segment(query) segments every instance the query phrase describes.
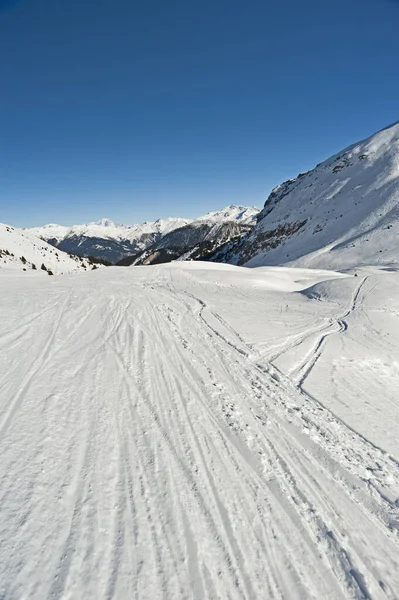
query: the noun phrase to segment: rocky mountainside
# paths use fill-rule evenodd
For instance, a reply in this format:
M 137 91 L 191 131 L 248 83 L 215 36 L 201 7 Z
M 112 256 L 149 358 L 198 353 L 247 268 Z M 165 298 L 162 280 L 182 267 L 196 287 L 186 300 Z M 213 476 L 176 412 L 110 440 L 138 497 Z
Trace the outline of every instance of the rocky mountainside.
M 67 254 L 54 247 L 36 236 L 30 232 L 17 229 L 5 224 L 0 223 L 0 271 L 7 269 L 17 271 L 33 272 L 50 275 L 70 273 L 76 271 L 84 271 L 97 268 L 100 266 L 87 259 Z
M 193 225 L 193 229 L 186 230 L 186 234 L 195 238 L 195 231 L 200 223 L 207 232 L 212 225 L 233 222 L 245 227 L 254 225 L 259 210 L 255 208 L 239 206 L 229 206 L 219 211 L 211 212 L 196 219 L 170 218 L 128 226 L 118 224 L 108 219 L 102 219 L 98 222 L 69 227 L 53 224 L 27 230 L 65 252 L 69 252 L 83 256 L 92 256 L 104 259 L 116 263 L 127 257 L 140 255 L 146 250 L 161 244 L 161 240 L 172 232 Z M 198 234 L 198 240 L 203 238 Z M 185 243 L 183 249 L 187 249 Z
M 280 185 L 273 190 L 258 217 L 258 224 L 246 239 L 235 244 L 228 244 L 211 259 L 245 266 L 282 265 L 303 266 L 317 268 L 349 269 L 361 265 L 391 264 L 398 265 L 399 259 L 399 122 L 356 144 L 318 165 L 314 169 Z
M 119 262 L 119 266 L 142 265 L 150 265 L 170 262 L 174 260 L 210 260 L 216 251 L 228 243 L 235 244 L 252 231 L 253 227 L 252 220 L 249 224 L 242 221 L 215 222 L 199 219 L 190 224 L 175 230 L 161 237 L 159 241 L 140 254 L 128 257 Z

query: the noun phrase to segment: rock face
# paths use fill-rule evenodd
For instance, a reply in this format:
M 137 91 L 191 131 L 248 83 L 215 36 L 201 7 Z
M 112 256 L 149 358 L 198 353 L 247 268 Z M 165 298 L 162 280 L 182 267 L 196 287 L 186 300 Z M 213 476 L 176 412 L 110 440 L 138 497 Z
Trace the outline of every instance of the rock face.
M 245 232 L 255 224 L 259 209 L 251 207 L 237 206 L 230 205 L 219 211 L 212 212 L 202 216 L 195 220 L 179 218 L 160 219 L 154 222 L 147 222 L 130 226 L 120 225 L 106 218 L 94 223 L 69 227 L 53 224 L 27 230 L 60 249 L 64 251 L 83 256 L 91 256 L 122 264 L 131 261 L 131 257 L 136 257 L 148 249 L 172 247 L 187 250 L 207 239 L 210 230 L 214 227 L 228 223 L 234 223 Z M 170 235 L 176 230 L 180 231 L 175 237 Z
M 222 254 L 213 258 L 235 264 L 253 266 L 284 264 L 320 268 L 349 269 L 359 265 L 391 264 L 398 265 L 399 258 L 399 122 L 350 147 L 318 165 L 312 170 L 283 183 L 272 191 L 257 219 L 257 225 L 245 239 L 225 249 Z

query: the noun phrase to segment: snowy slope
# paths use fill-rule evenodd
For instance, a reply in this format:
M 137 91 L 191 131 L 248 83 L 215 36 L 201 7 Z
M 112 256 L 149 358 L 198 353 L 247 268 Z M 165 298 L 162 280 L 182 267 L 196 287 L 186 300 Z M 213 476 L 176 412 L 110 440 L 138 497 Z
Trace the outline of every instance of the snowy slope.
M 5 224 L 0 223 L 0 271 L 12 269 L 13 270 L 30 272 L 45 273 L 41 268 L 43 264 L 46 269 L 54 274 L 67 273 L 75 271 L 82 271 L 93 268 L 86 259 L 81 259 L 77 257 L 73 257 L 55 248 L 28 231 L 22 231 Z
M 259 223 L 243 246 L 230 256 L 229 260 L 250 266 L 286 264 L 339 269 L 351 268 L 361 265 L 398 263 L 399 221 L 399 122 L 361 142 L 356 144 L 318 165 L 315 169 L 277 187 L 271 194 L 259 218 Z
M 0 596 L 8 600 L 30 598 L 173 600 L 177 599 L 286 600 L 395 600 L 399 589 L 398 503 L 399 487 L 398 403 L 393 396 L 399 351 L 397 299 L 399 272 L 370 270 L 356 277 L 318 270 L 271 268 L 249 269 L 206 263 L 176 263 L 152 268 L 108 268 L 76 278 L 43 279 L 0 273 L 0 455 Z M 361 348 L 361 361 L 352 360 Z M 320 366 L 325 356 L 330 369 Z

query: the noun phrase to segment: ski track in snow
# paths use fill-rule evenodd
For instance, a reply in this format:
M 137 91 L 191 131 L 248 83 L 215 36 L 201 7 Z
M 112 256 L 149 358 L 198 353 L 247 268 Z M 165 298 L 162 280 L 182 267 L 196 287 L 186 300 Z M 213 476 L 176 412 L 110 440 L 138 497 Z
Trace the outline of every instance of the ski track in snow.
M 283 375 L 271 363 L 262 361 L 230 324 L 191 289 L 185 273 L 174 268 L 157 267 L 129 273 L 110 270 L 87 278 L 60 279 L 42 291 L 35 287 L 28 305 L 10 290 L 10 303 L 1 306 L 0 362 L 0 425 L 1 439 L 0 490 L 0 599 L 69 599 L 92 598 L 181 599 L 397 599 L 399 595 L 398 504 L 392 490 L 399 490 L 399 468 L 391 457 L 348 426 L 307 393 L 303 386 L 328 336 L 346 330 L 346 317 L 358 307 L 365 278 L 357 286 L 349 309 L 320 332 L 319 343 L 291 377 Z M 25 313 L 13 310 L 20 301 Z
M 309 356 L 306 357 L 304 362 L 297 370 L 297 376 L 295 372 L 290 375 L 298 380 L 298 388 L 303 390 L 305 381 L 314 367 L 321 355 L 323 350 L 323 347 L 328 337 L 337 333 L 343 333 L 348 330 L 347 318 L 351 313 L 355 311 L 361 290 L 368 278 L 366 275 L 356 288 L 352 298 L 351 304 L 348 310 L 341 316 L 335 318 L 329 326 L 327 330 L 324 331 L 317 342 L 316 346 Z

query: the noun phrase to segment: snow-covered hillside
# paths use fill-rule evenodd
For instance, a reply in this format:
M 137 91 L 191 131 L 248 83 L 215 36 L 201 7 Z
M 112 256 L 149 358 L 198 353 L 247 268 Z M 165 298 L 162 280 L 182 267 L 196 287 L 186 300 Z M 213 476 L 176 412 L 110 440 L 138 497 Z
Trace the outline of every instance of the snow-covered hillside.
M 259 209 L 231 205 L 219 211 L 208 213 L 196 219 L 170 218 L 133 225 L 120 225 L 108 219 L 104 218 L 97 222 L 69 227 L 53 224 L 27 230 L 65 251 L 84 256 L 94 256 L 109 260 L 116 263 L 125 257 L 139 254 L 150 247 L 175 230 L 190 225 L 201 227 L 204 222 L 214 225 L 229 222 L 245 225 L 254 225 Z
M 399 334 L 398 319 L 399 272 L 373 268 L 358 272 L 358 277 L 317 270 L 276 268 L 249 269 L 209 263 L 175 263 L 151 268 L 126 269 L 113 267 L 74 278 L 40 278 L 0 273 L 0 499 L 0 597 L 6 600 L 55 598 L 113 600 L 229 599 L 234 600 L 397 600 L 399 587 L 399 548 L 398 525 L 399 496 L 398 379 Z
M 23 231 L 8 225 L 0 223 L 0 271 L 8 269 L 30 272 L 35 271 L 39 273 L 55 274 L 68 273 L 75 271 L 83 271 L 95 267 L 87 259 L 83 259 L 75 256 L 71 256 L 55 248 L 42 240 L 29 231 Z
M 286 182 L 274 189 L 259 216 L 259 223 L 243 245 L 230 254 L 226 259 L 250 266 L 286 264 L 339 269 L 352 268 L 359 265 L 399 263 L 399 122 L 365 140 L 350 147 L 322 163 L 310 172 L 300 174 L 297 178 Z

